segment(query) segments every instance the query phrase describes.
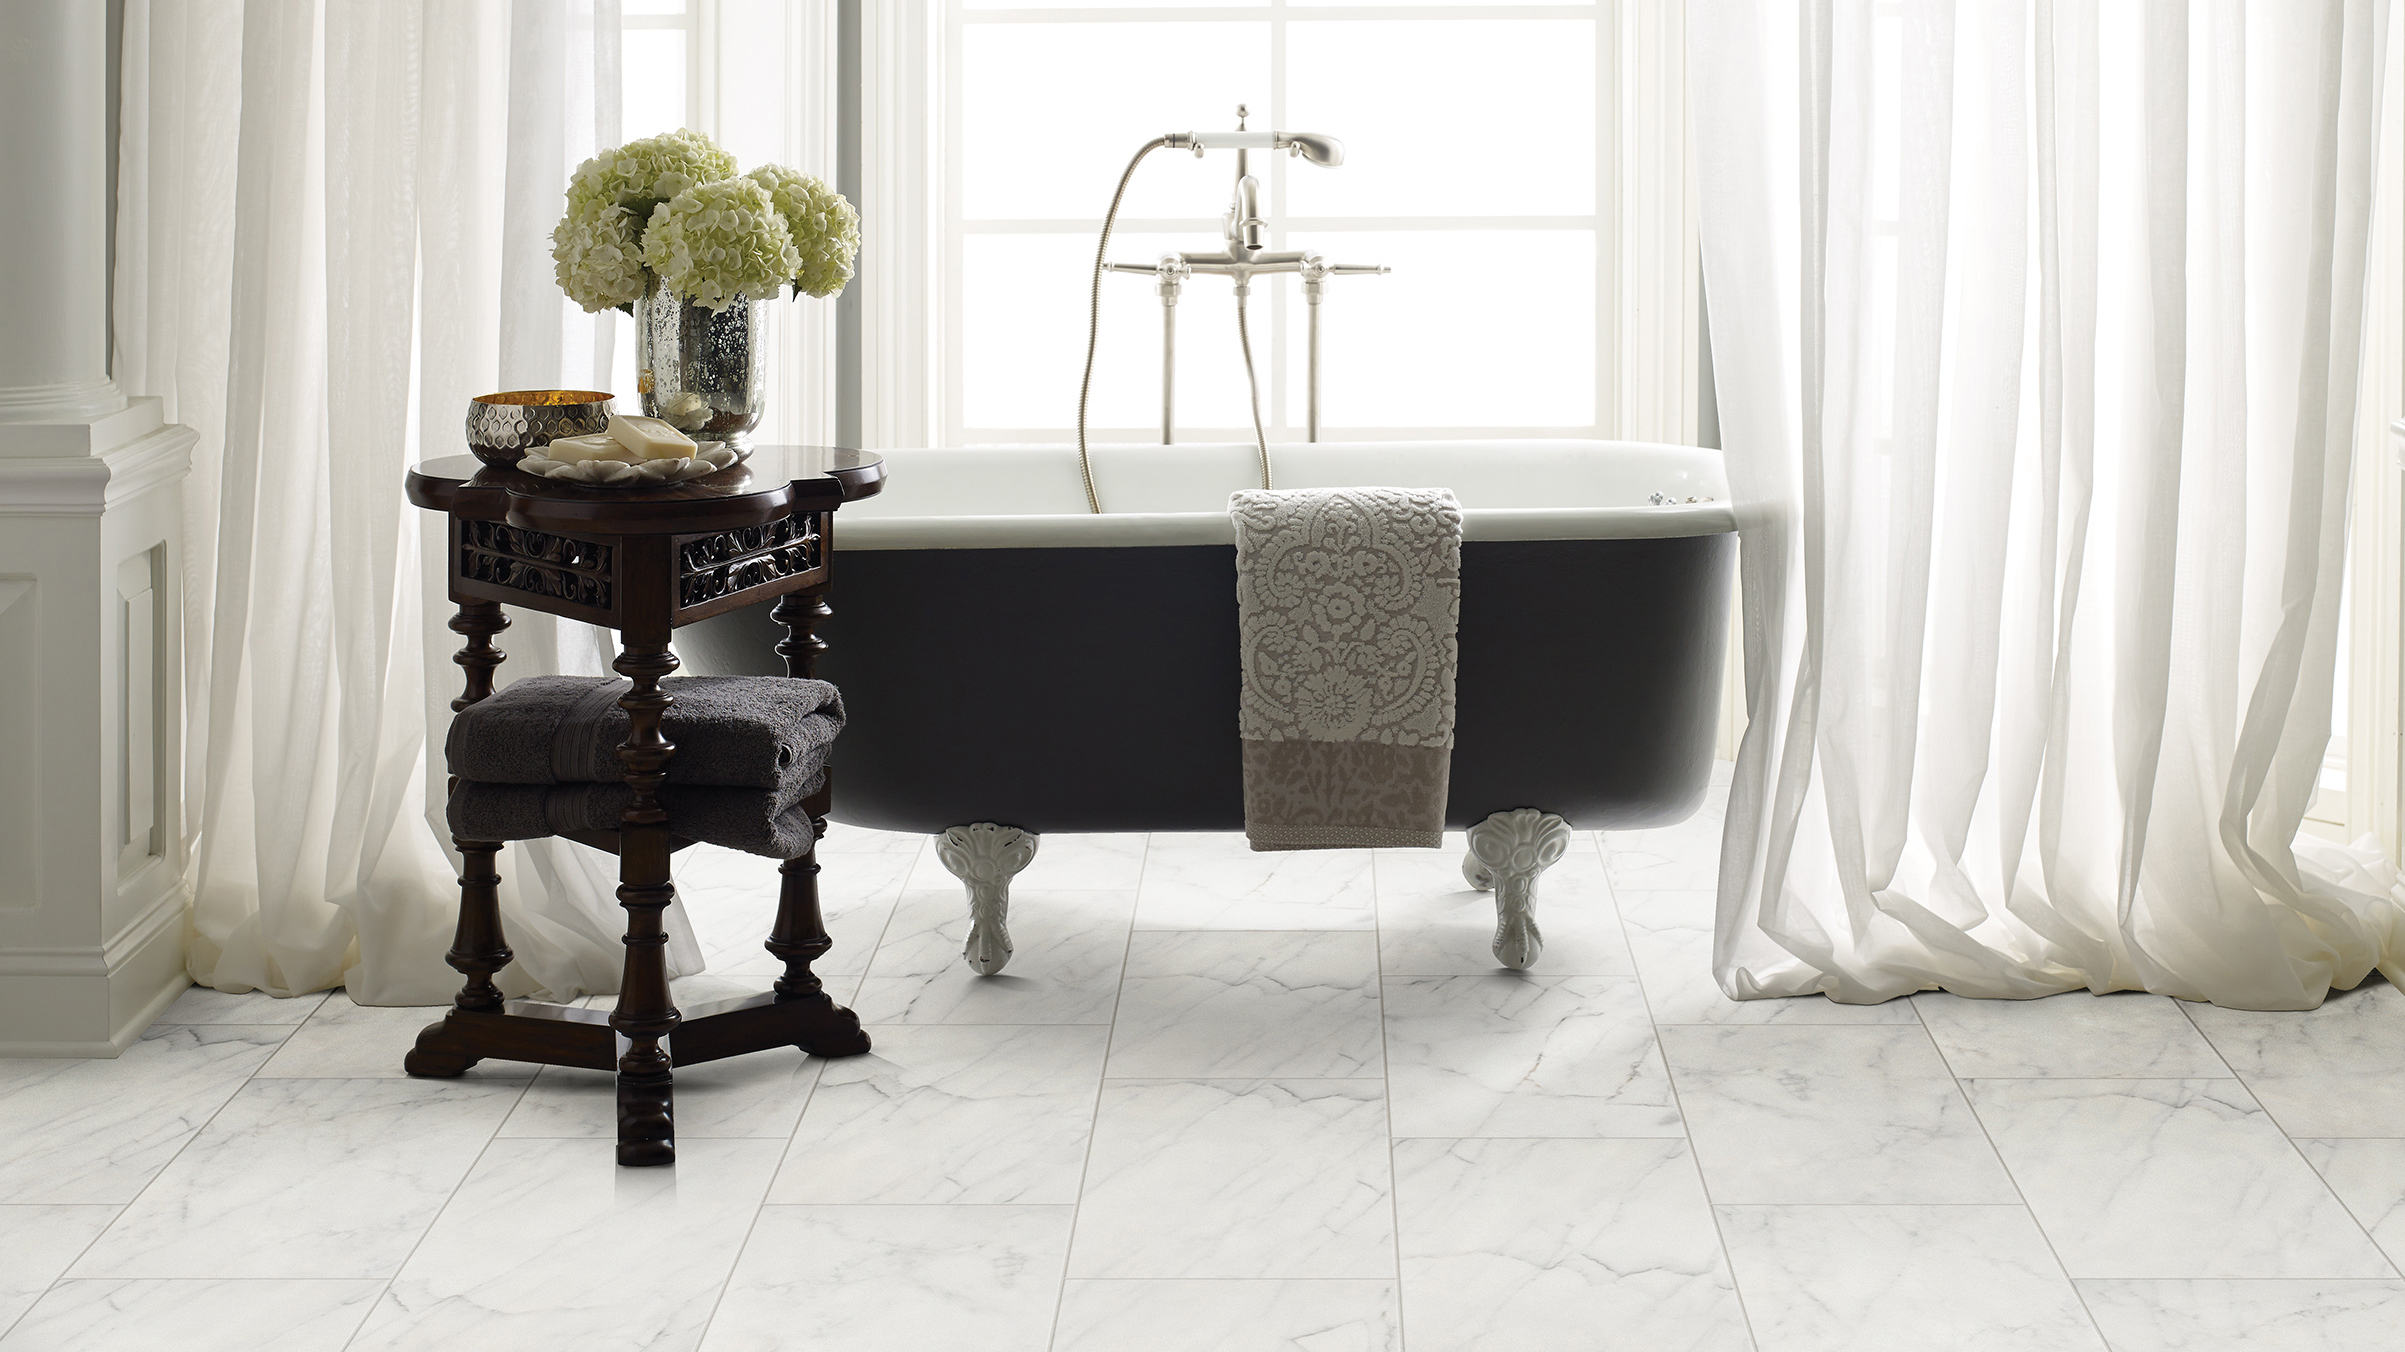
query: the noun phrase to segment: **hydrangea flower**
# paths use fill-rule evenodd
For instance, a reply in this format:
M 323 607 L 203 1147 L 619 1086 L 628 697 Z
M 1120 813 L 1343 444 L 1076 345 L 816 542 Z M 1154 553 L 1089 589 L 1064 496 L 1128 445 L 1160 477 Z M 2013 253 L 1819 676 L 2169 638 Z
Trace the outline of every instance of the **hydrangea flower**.
M 740 297 L 769 298 L 790 282 L 795 293 L 823 297 L 838 293 L 850 279 L 859 244 L 858 215 L 849 202 L 818 179 L 771 164 L 738 179 L 735 159 L 700 133 L 680 130 L 627 143 L 588 159 L 572 174 L 566 211 L 552 235 L 556 277 L 565 294 L 589 312 L 632 306 L 656 274 L 669 289 L 720 312 Z
M 697 184 L 730 178 L 737 172 L 734 157 L 697 132 L 678 131 L 633 141 L 589 159 L 576 169 L 567 192 L 567 211 L 552 235 L 556 277 L 564 292 L 589 313 L 629 304 L 641 295 L 646 283 L 640 237 L 660 203 Z
M 630 303 L 641 295 L 647 282 L 641 250 L 636 243 L 631 216 L 627 209 L 613 205 L 580 212 L 572 209 L 552 234 L 556 278 L 564 292 L 589 313 Z
M 766 188 L 802 260 L 793 278 L 796 291 L 821 298 L 837 294 L 854 275 L 853 261 L 859 247 L 859 215 L 846 198 L 819 179 L 779 165 L 765 164 L 746 175 Z
M 735 158 L 702 134 L 686 129 L 632 141 L 583 162 L 573 174 L 567 194 L 571 216 L 581 207 L 622 206 L 650 215 L 646 203 L 671 199 L 687 188 L 733 177 L 738 173 Z
M 745 297 L 769 298 L 801 271 L 802 259 L 766 188 L 749 178 L 732 177 L 687 187 L 655 211 L 644 237 L 643 260 L 667 288 L 717 312 Z

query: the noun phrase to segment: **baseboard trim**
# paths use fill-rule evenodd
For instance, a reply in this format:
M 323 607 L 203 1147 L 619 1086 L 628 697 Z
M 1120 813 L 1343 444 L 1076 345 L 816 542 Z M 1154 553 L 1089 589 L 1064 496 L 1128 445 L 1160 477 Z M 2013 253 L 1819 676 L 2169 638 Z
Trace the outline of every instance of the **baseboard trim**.
M 89 1059 L 114 1059 L 141 1037 L 157 1019 L 192 983 L 188 976 L 180 976 L 153 997 L 108 1039 L 83 1041 L 0 1040 L 0 1058 Z

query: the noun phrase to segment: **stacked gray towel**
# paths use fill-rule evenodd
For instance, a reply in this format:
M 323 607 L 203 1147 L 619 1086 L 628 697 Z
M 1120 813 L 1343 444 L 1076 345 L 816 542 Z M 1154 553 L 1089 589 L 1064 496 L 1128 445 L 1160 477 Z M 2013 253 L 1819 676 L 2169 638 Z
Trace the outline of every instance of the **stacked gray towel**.
M 503 841 L 530 839 L 577 831 L 617 831 L 633 793 L 624 783 L 544 785 L 488 784 L 463 780 L 453 787 L 447 814 L 451 830 L 458 839 Z M 777 859 L 795 858 L 811 850 L 815 838 L 804 802 L 825 779 L 823 769 L 781 804 L 778 791 L 671 784 L 659 796 L 670 817 L 666 829 L 677 836 Z
M 845 718 L 837 688 L 823 681 L 774 677 L 667 677 L 660 687 L 677 701 L 665 716 L 665 732 L 678 748 L 668 767 L 669 782 L 768 789 L 785 784 L 795 773 L 814 774 Z M 627 736 L 630 718 L 617 704 L 632 684 L 622 678 L 529 676 L 462 711 L 451 723 L 446 749 L 452 775 L 494 784 L 600 783 L 617 781 L 624 774 L 617 750 Z
M 777 858 L 792 858 L 808 850 L 813 836 L 803 801 L 825 783 L 825 754 L 845 721 L 839 693 L 826 682 L 772 677 L 698 677 L 664 679 L 662 689 L 677 700 L 662 720 L 665 734 L 676 746 L 660 797 L 674 835 Z M 522 679 L 455 716 L 446 745 L 449 768 L 457 779 L 447 811 L 452 831 L 461 839 L 518 840 L 578 830 L 613 831 L 632 797 L 617 750 L 628 734 L 629 718 L 617 704 L 631 683 L 617 678 L 539 676 Z

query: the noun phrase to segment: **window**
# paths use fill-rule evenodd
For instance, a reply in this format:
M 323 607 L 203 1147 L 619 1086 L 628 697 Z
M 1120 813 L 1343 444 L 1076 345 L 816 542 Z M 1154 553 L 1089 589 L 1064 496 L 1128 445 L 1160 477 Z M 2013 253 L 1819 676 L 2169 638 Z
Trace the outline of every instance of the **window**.
M 1598 435 L 1613 427 L 1609 93 L 1613 6 L 1432 4 L 1122 4 L 1021 10 L 986 0 L 947 0 L 941 7 L 945 118 L 939 138 L 942 292 L 932 307 L 945 348 L 934 398 L 946 444 L 1059 441 L 1072 437 L 1097 227 L 1127 158 L 1147 139 L 1171 130 L 1233 130 L 1237 104 L 1250 107 L 1250 128 L 1322 131 L 1345 142 L 1347 162 L 1334 169 L 1255 151 L 1271 250 L 1313 249 L 1335 263 L 1389 264 L 1391 275 L 1332 278 L 1323 308 L 1322 438 Z M 1216 250 L 1233 184 L 1235 155 L 1157 151 L 1136 171 L 1111 246 L 1113 261 L 1150 264 L 1163 252 Z M 1150 441 L 1159 438 L 1162 308 L 1148 277 L 1106 275 L 1090 426 L 1097 441 Z M 1229 280 L 1194 277 L 1176 310 L 1176 408 L 1179 440 L 1239 440 L 1251 435 Z M 1307 308 L 1291 275 L 1255 280 L 1249 316 L 1266 428 L 1273 441 L 1304 437 Z
M 620 142 L 687 127 L 711 135 L 747 170 L 772 161 L 833 181 L 835 177 L 835 7 L 830 4 L 788 4 L 783 0 L 621 0 L 622 104 Z M 804 298 L 767 305 L 766 358 L 775 374 L 758 438 L 764 442 L 834 442 L 834 302 Z M 613 350 L 613 389 L 636 389 L 632 323 L 621 326 Z
M 1113 187 L 1135 147 L 1165 131 L 1233 129 L 1237 104 L 1251 108 L 1251 128 L 1317 130 L 1343 140 L 1348 161 L 1334 170 L 1258 152 L 1271 246 L 1392 267 L 1391 275 L 1332 278 L 1323 309 L 1323 438 L 1622 436 L 1687 443 L 1695 433 L 1697 269 L 1685 159 L 1683 0 L 1572 4 L 1188 3 L 1106 0 L 1035 9 L 985 0 L 861 0 L 856 6 L 760 0 L 623 0 L 626 138 L 686 125 L 716 136 L 747 166 L 768 158 L 834 178 L 841 24 L 856 24 L 863 256 L 848 304 L 858 308 L 858 438 L 876 446 L 1064 441 L 1072 436 L 1095 233 Z M 1235 157 L 1162 152 L 1139 169 L 1111 251 L 1118 260 L 1150 265 L 1163 251 L 1217 248 Z M 1250 437 L 1229 282 L 1191 280 L 1177 311 L 1177 434 L 1185 441 Z M 1099 440 L 1158 438 L 1162 317 L 1149 278 L 1107 276 L 1093 423 Z M 779 306 L 779 387 L 764 435 L 831 441 L 837 400 L 834 304 Z M 1258 280 L 1249 316 L 1266 424 L 1275 439 L 1301 439 L 1305 422 L 1307 310 L 1296 278 Z

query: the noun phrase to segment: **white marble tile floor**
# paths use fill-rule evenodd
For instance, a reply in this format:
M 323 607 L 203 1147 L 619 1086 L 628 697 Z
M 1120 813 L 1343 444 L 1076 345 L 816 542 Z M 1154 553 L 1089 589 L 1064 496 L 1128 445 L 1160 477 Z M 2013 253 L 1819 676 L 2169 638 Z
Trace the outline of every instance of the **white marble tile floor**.
M 505 1347 L 514 1352 L 911 1352 L 972 1346 L 997 1352 L 1915 1352 L 2344 1352 L 2394 1341 L 2405 1306 L 2405 994 L 2377 980 L 2310 1013 L 2244 1013 L 2132 993 L 1996 1003 L 1929 993 L 1876 1006 L 1725 999 L 1708 971 L 1722 788 L 1694 820 L 1658 831 L 1578 836 L 1538 900 L 1549 948 L 1530 974 L 1491 962 L 1492 901 L 1461 881 L 1458 840 L 1443 850 L 1252 854 L 1237 836 L 1050 837 L 1014 889 L 1012 964 L 990 979 L 961 966 L 962 894 L 922 838 L 836 826 L 824 845 L 831 991 L 861 1012 L 876 1050 L 841 1062 L 765 1053 L 679 1073 L 680 1162 L 672 1171 L 615 1168 L 608 1076 L 486 1062 L 456 1082 L 409 1081 L 398 1062 L 432 1009 L 362 1009 L 340 991 L 293 1000 L 192 990 L 118 1060 L 0 1062 L 0 1352 L 247 1348 L 324 1352 Z M 677 868 L 710 971 L 675 983 L 687 1003 L 765 987 L 774 866 L 697 848 Z

